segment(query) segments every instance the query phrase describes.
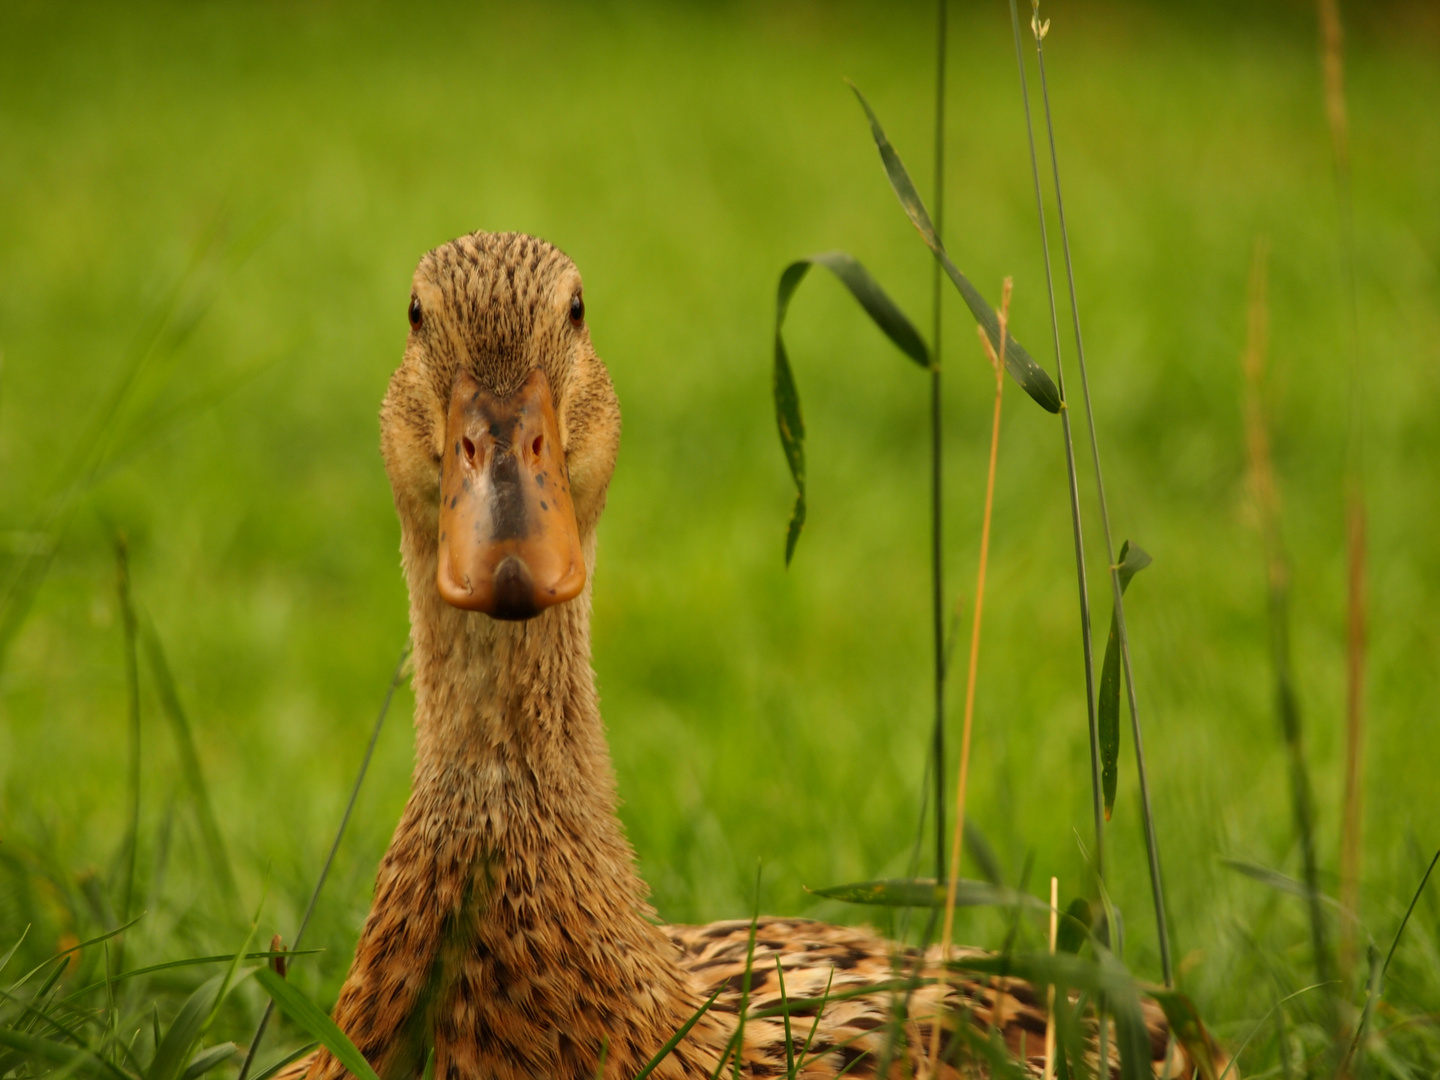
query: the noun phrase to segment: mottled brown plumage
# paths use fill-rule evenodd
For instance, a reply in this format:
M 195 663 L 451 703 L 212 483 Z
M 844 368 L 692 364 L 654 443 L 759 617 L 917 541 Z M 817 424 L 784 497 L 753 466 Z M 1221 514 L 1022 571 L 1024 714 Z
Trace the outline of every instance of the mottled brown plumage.
M 589 623 L 597 525 L 618 448 L 620 416 L 611 381 L 575 311 L 581 282 L 574 264 L 554 247 L 524 235 L 474 233 L 422 258 L 414 278 L 411 336 L 381 409 L 382 446 L 399 516 L 413 636 L 417 747 L 412 793 L 379 872 L 372 906 L 334 1016 L 385 1080 L 418 1077 L 432 1046 L 437 1079 L 593 1078 L 603 1045 L 607 1078 L 631 1078 L 716 988 L 724 988 L 714 1006 L 653 1074 L 665 1080 L 711 1076 L 739 1018 L 750 922 L 694 927 L 658 926 L 615 810 L 615 786 L 590 666 Z M 582 594 L 522 622 L 504 622 L 445 604 L 436 588 L 438 503 L 447 403 L 462 374 L 497 396 L 512 392 L 538 367 L 552 389 L 587 572 Z M 818 998 L 892 981 L 897 963 L 913 968 L 918 958 L 862 930 L 769 918 L 758 923 L 750 999 L 752 1011 L 779 1003 L 778 956 L 790 998 Z M 942 1011 L 982 1027 L 997 1021 L 1007 1043 L 1037 1072 L 1043 1055 L 1045 1008 L 1027 985 L 1008 979 L 993 989 L 957 980 L 916 990 L 890 1074 L 911 1076 L 932 1019 Z M 884 1052 L 893 994 L 881 991 L 830 1002 L 821 1015 L 802 1077 L 874 1076 Z M 750 1078 L 785 1074 L 784 1022 L 750 1017 L 745 1028 L 741 1070 Z M 298 1067 L 314 1080 L 337 1080 L 345 1070 L 324 1052 Z M 1163 1019 L 1147 1004 L 1159 1067 L 1167 1048 Z M 814 1024 L 814 1009 L 793 1019 L 796 1053 Z M 1184 1053 L 1174 1049 L 1168 1075 L 1189 1075 Z

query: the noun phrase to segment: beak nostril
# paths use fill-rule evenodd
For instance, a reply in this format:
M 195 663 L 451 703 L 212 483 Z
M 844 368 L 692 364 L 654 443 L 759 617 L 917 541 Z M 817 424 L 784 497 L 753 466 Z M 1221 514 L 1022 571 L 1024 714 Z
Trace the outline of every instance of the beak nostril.
M 473 464 L 476 459 L 477 449 L 475 443 L 468 437 L 462 438 L 462 447 L 464 455 L 467 461 Z
M 532 453 L 537 459 L 540 455 L 543 444 L 543 436 L 537 435 L 534 439 L 531 447 Z

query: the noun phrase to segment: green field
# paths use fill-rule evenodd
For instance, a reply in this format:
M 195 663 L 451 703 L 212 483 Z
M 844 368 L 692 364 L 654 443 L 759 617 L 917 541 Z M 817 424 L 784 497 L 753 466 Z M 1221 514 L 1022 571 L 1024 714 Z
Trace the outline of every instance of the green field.
M 112 919 L 130 802 L 127 679 L 113 537 L 128 536 L 136 601 L 164 644 L 239 884 L 237 897 L 216 889 L 151 666 L 141 663 L 140 925 L 125 948 L 150 962 L 234 949 L 263 898 L 258 940 L 293 936 L 407 632 L 396 523 L 377 448 L 376 408 L 403 346 L 410 274 L 423 251 L 474 228 L 524 230 L 554 241 L 582 268 L 593 337 L 616 382 L 626 424 L 595 580 L 595 659 L 627 825 L 662 916 L 681 922 L 749 914 L 758 859 L 764 910 L 859 922 L 868 912 L 814 899 L 803 888 L 907 873 L 916 836 L 930 721 L 926 382 L 827 276 L 804 284 L 786 326 L 810 433 L 810 521 L 788 573 L 781 557 L 791 491 L 769 398 L 775 285 L 787 261 L 836 247 L 860 257 L 922 327 L 928 327 L 931 260 L 896 204 L 844 76 L 863 88 L 928 197 L 934 16 L 929 5 L 338 6 L 313 3 L 53 7 L 11 1 L 0 15 L 0 582 L 42 551 L 49 569 L 0 658 L 0 955 L 31 924 L 21 968 Z M 1344 746 L 1345 576 L 1343 488 L 1350 369 L 1337 209 L 1313 7 L 1299 2 L 1271 8 L 1056 4 L 1045 48 L 1113 527 L 1155 556 L 1127 603 L 1180 982 L 1233 1046 L 1281 995 L 1312 982 L 1303 904 L 1225 869 L 1226 856 L 1300 872 L 1269 660 L 1263 557 L 1246 476 L 1240 361 L 1251 245 L 1271 242 L 1270 412 L 1293 572 L 1295 663 L 1319 814 L 1322 881 L 1336 891 Z M 1435 710 L 1440 704 L 1440 423 L 1440 21 L 1419 3 L 1347 14 L 1371 601 L 1361 921 L 1384 951 L 1440 837 Z M 1054 873 L 1066 898 L 1089 889 L 1079 844 L 1091 829 L 1088 746 L 1061 428 L 1010 384 L 1006 392 L 969 805 L 1013 880 L 1032 855 L 1031 890 Z M 1053 374 L 1055 364 L 1008 11 L 994 3 L 953 13 L 946 238 L 957 262 L 992 300 L 1014 275 L 1014 332 Z M 324 953 L 295 967 L 300 984 L 328 1005 L 344 976 L 377 865 L 408 789 L 411 699 L 401 690 L 308 941 Z M 972 597 L 993 383 L 967 312 L 952 293 L 945 306 L 947 591 Z M 1440 894 L 1420 902 L 1391 970 L 1387 1022 L 1420 1014 L 1394 1053 L 1440 1052 Z M 1112 893 L 1126 917 L 1126 958 L 1140 976 L 1160 978 L 1129 735 L 1110 840 Z M 1086 518 L 1093 589 L 1106 596 L 1098 516 Z M 998 917 L 965 913 L 961 936 L 998 946 Z M 230 1035 L 243 1040 L 261 995 L 247 986 Z M 1250 1070 L 1279 1061 L 1269 1027 Z

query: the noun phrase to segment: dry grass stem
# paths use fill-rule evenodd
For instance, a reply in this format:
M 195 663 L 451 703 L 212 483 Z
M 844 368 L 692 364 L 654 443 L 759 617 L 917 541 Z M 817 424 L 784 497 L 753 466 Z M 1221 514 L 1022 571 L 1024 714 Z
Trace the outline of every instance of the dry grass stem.
M 982 326 L 977 326 L 977 332 L 995 373 L 996 385 L 989 459 L 968 667 L 960 759 L 950 857 L 947 893 L 941 940 L 941 957 L 947 960 L 950 955 L 965 819 L 965 810 L 984 597 L 997 461 L 1005 369 L 1000 359 L 1004 354 L 1008 331 L 1008 313 L 1013 287 L 1013 278 L 1004 279 L 999 316 L 999 350 L 992 345 Z M 932 1025 L 928 1057 L 932 1076 L 938 1066 L 939 1024 Z
M 1338 0 L 1317 0 L 1325 101 L 1332 142 L 1340 220 L 1344 283 L 1350 316 L 1351 394 L 1346 473 L 1347 595 L 1346 745 L 1340 857 L 1340 904 L 1358 916 L 1362 846 L 1363 762 L 1367 603 L 1366 588 L 1366 513 L 1361 463 L 1359 332 L 1354 260 L 1354 236 L 1350 189 L 1347 106 L 1344 82 L 1344 42 Z M 1341 921 L 1339 952 L 1341 977 L 1349 981 L 1357 961 L 1353 919 Z
M 1052 983 L 1047 989 L 1047 1016 L 1043 1080 L 1050 1080 L 1054 1077 L 1055 1025 L 1054 1003 L 1055 999 L 1055 988 Z M 1056 953 L 1058 938 L 1058 878 L 1052 876 L 1050 884 L 1049 943 L 1049 951 L 1052 956 Z

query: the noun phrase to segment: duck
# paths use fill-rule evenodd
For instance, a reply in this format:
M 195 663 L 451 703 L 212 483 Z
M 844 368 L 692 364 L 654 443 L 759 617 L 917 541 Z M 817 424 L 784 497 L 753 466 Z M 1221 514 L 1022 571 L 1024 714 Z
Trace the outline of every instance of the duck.
M 380 409 L 381 449 L 401 527 L 401 560 L 409 595 L 416 742 L 411 792 L 377 873 L 373 901 L 332 1017 L 384 1080 L 431 1076 L 439 1080 L 631 1080 L 683 1029 L 651 1074 L 658 1080 L 706 1080 L 723 1071 L 755 1080 L 792 1075 L 808 1079 L 975 1075 L 948 1037 L 933 1069 L 924 1053 L 934 1024 L 997 1032 L 1023 1071 L 1040 1074 L 1048 1013 L 1042 995 L 1020 979 L 915 978 L 897 1028 L 895 973 L 942 959 L 885 940 L 870 930 L 796 918 L 737 919 L 700 926 L 666 925 L 656 916 L 617 811 L 617 791 L 591 665 L 590 623 L 597 532 L 620 443 L 621 417 L 614 385 L 592 343 L 579 270 L 556 246 L 524 234 L 475 232 L 429 251 L 415 269 L 408 305 L 409 337 Z M 1194 1068 L 1153 1002 L 1144 1003 L 1157 1076 L 1188 1077 Z M 286 1072 L 314 1080 L 342 1080 L 344 1066 L 323 1048 Z

